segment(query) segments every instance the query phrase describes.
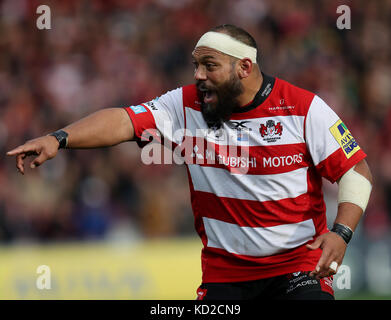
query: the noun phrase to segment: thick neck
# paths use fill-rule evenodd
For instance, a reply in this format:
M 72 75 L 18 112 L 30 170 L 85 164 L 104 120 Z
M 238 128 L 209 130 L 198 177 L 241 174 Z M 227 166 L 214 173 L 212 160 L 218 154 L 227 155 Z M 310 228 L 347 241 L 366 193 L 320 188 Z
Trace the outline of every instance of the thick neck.
M 253 78 L 247 78 L 242 80 L 243 85 L 245 89 L 243 93 L 238 97 L 238 102 L 240 106 L 245 106 L 251 103 L 262 86 L 263 82 L 263 76 L 261 72 L 260 72 Z
M 238 107 L 234 109 L 235 114 L 236 113 L 241 113 L 249 111 L 257 107 L 263 103 L 271 93 L 275 83 L 275 78 L 263 73 L 261 74 L 262 78 L 262 79 L 260 87 L 253 97 L 247 98 L 247 103 L 241 103 L 242 107 Z

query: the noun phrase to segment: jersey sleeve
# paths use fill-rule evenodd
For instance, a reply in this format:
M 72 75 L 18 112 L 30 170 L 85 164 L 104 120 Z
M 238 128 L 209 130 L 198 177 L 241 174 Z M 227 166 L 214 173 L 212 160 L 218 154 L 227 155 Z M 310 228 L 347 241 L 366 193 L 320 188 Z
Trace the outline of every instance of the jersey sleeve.
M 346 126 L 338 116 L 322 99 L 315 95 L 312 101 L 307 114 L 305 122 L 305 140 L 315 166 L 320 175 L 333 183 L 339 179 L 343 174 L 360 161 L 367 156 L 360 147 Z
M 167 140 L 176 144 L 180 143 L 183 136 L 181 132 L 184 127 L 184 118 L 182 94 L 182 87 L 168 92 L 161 96 L 151 101 L 134 106 L 129 106 L 125 108 L 132 122 L 134 128 L 135 138 L 140 147 L 154 139 L 162 143 L 163 140 Z

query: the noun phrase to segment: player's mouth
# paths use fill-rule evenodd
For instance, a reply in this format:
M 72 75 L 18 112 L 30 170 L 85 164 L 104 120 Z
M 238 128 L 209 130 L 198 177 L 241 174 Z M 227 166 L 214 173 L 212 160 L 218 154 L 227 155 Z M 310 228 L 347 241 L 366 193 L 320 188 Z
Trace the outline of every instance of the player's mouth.
M 213 103 L 217 102 L 217 94 L 216 92 L 211 90 L 208 90 L 204 92 L 204 103 L 210 104 Z
M 218 99 L 217 94 L 218 93 L 214 90 L 209 89 L 203 86 L 198 88 L 202 94 L 203 100 L 203 102 L 207 104 L 216 103 Z

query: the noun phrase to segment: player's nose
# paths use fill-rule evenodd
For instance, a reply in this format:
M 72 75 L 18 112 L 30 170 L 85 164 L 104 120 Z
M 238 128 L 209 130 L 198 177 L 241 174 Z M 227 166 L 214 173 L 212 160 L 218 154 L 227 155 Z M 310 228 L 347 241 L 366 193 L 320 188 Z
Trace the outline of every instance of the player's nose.
M 202 80 L 207 80 L 207 78 L 206 73 L 204 68 L 201 67 L 203 66 L 200 66 L 195 69 L 194 76 L 195 80 L 199 81 Z

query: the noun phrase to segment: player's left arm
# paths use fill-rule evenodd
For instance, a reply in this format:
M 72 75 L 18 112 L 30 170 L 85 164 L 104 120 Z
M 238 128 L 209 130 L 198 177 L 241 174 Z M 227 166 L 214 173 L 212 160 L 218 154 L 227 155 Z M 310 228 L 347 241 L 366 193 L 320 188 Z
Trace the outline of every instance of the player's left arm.
M 338 181 L 338 210 L 332 231 L 319 236 L 313 243 L 306 247 L 313 250 L 318 248 L 322 248 L 322 254 L 315 269 L 310 274 L 318 278 L 326 277 L 335 274 L 337 270 L 330 268 L 331 263 L 335 261 L 339 267 L 342 263 L 348 243 L 354 232 L 364 212 L 368 202 L 373 182 L 373 179 L 367 162 L 363 159 L 352 168 L 345 173 Z

